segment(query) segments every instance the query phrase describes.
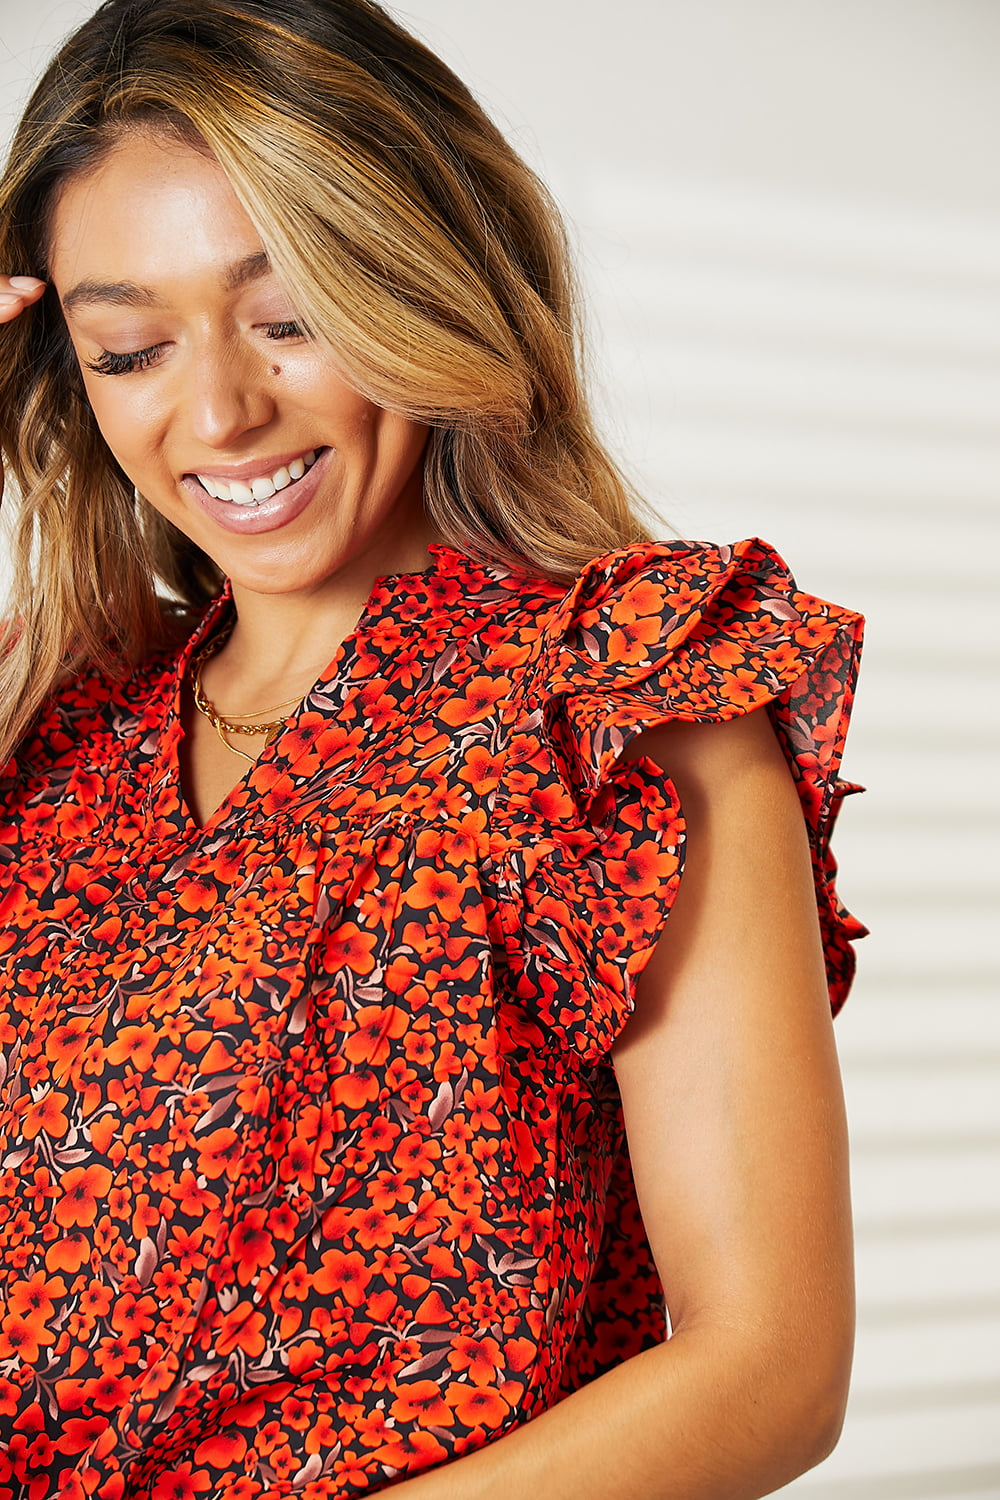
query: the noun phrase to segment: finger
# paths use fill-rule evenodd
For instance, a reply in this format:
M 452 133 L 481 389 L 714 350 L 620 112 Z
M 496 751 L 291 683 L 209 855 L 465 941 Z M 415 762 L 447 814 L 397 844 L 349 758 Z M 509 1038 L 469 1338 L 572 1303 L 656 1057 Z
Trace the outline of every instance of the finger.
M 12 322 L 30 305 L 37 301 L 44 292 L 46 284 L 38 279 L 29 277 L 0 277 L 0 323 Z
M 13 320 L 23 311 L 26 304 L 23 296 L 0 292 L 0 323 L 5 323 Z

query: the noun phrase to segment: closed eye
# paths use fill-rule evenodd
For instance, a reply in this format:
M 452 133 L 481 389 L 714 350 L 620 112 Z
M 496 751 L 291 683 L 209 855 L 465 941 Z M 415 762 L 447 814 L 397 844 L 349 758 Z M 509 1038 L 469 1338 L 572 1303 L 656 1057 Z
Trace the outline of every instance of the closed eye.
M 86 361 L 87 368 L 98 374 L 108 376 L 124 375 L 147 369 L 153 364 L 165 346 L 160 344 L 137 351 L 126 353 L 115 353 L 105 350 L 96 361 Z M 307 337 L 300 323 L 288 320 L 261 325 L 266 337 L 276 341 Z
M 306 337 L 305 332 L 301 324 L 295 321 L 283 321 L 263 325 L 263 330 L 267 338 L 278 340 L 300 337 Z
M 127 374 L 146 369 L 154 362 L 164 346 L 156 345 L 135 352 L 123 353 L 103 352 L 97 361 L 86 361 L 87 368 L 100 375 L 113 376 Z

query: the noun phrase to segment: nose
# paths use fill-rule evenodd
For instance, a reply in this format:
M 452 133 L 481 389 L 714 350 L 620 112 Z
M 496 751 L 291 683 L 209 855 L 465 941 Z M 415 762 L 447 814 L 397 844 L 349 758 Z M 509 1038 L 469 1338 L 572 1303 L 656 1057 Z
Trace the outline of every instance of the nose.
M 190 417 L 194 436 L 207 447 L 220 450 L 232 448 L 245 433 L 267 426 L 275 415 L 275 399 L 268 379 L 269 367 L 254 351 L 229 348 L 222 350 L 204 351 L 195 362 L 189 387 Z

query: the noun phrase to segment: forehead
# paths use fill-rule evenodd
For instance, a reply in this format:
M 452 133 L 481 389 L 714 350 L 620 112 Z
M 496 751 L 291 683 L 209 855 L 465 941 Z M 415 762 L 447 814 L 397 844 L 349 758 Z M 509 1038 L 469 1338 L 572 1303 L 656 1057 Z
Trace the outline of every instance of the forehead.
M 146 286 L 170 286 L 206 276 L 225 283 L 234 264 L 262 251 L 259 236 L 214 157 L 167 134 L 140 132 L 125 135 L 92 172 L 68 179 L 54 205 L 50 243 L 50 272 L 60 294 L 81 280 L 131 280 Z

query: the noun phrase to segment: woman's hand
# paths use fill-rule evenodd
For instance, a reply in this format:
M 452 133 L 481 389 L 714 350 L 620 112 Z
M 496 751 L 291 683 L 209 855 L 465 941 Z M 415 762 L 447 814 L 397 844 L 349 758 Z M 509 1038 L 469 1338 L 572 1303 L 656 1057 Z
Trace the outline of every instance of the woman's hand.
M 38 301 L 46 289 L 46 283 L 36 278 L 21 276 L 10 277 L 0 275 L 0 324 L 14 321 L 25 309 Z
M 34 277 L 18 276 L 11 277 L 0 275 L 0 325 L 12 322 L 24 312 L 26 308 L 38 302 L 46 289 L 46 283 Z M 2 463 L 0 463 L 0 499 L 4 491 L 4 476 Z

